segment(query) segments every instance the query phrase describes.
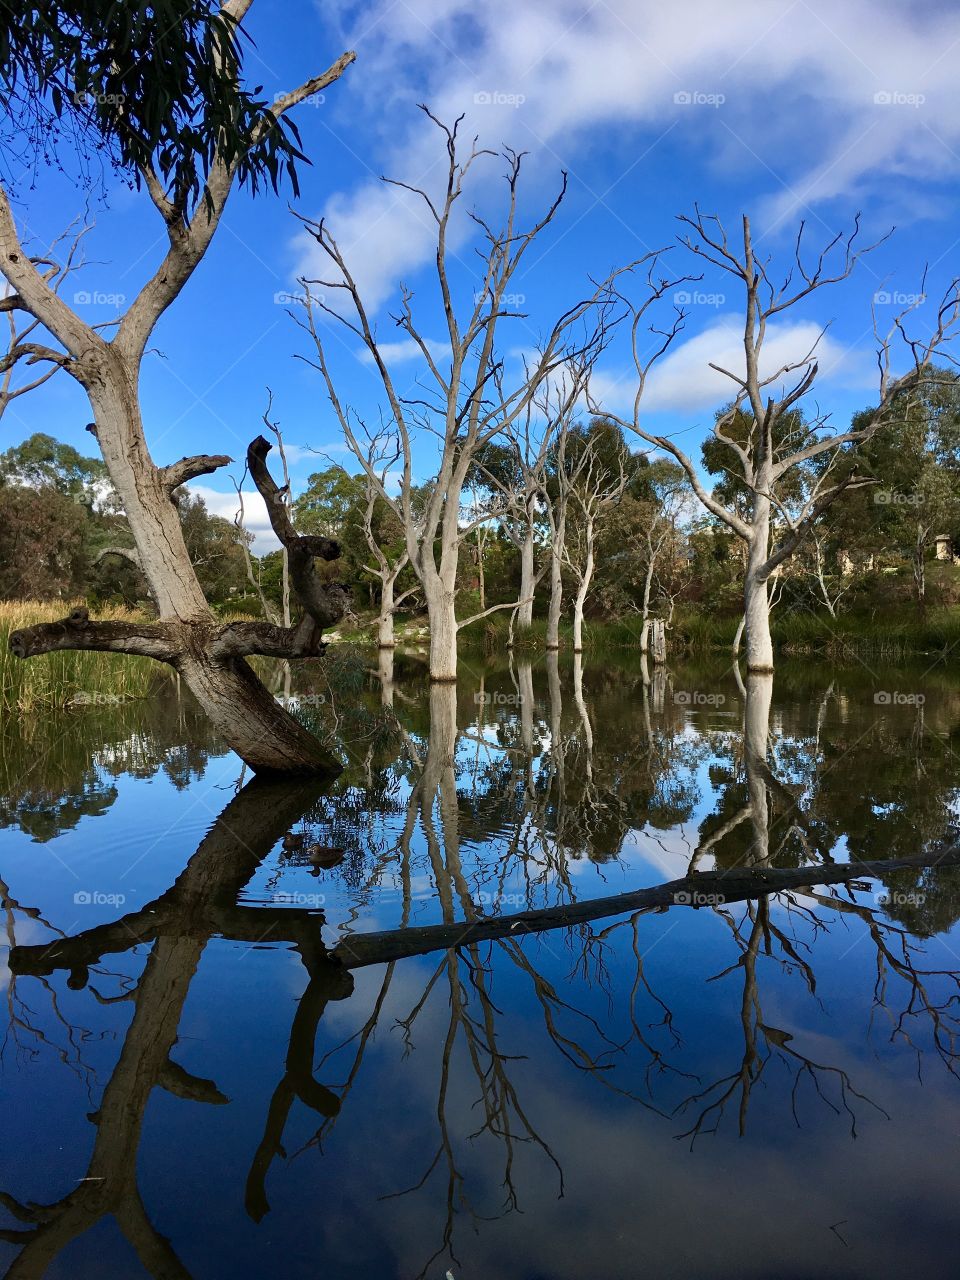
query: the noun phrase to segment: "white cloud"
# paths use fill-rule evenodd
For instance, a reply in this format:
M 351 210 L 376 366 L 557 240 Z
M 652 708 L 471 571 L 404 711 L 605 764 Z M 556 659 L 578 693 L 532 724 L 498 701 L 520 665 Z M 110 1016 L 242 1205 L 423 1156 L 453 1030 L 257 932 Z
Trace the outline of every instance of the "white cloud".
M 265 504 L 259 492 L 248 486 L 243 492 L 244 528 L 254 537 L 253 550 L 256 555 L 261 556 L 281 546 L 272 529 Z M 235 492 L 225 493 L 202 484 L 191 483 L 186 486 L 191 493 L 202 498 L 209 513 L 235 523 L 240 503 Z M 303 456 L 309 460 L 313 469 L 322 470 L 329 464 L 321 455 L 324 451 L 337 452 L 337 446 L 321 446 L 321 454 L 306 450 L 302 451 Z M 396 473 L 387 476 L 387 489 L 392 493 L 398 493 L 400 488 L 400 474 Z M 295 483 L 293 489 L 295 497 L 299 490 Z M 284 445 L 289 455 L 292 447 Z
M 344 38 L 358 49 L 358 65 L 345 88 L 361 111 L 367 106 L 374 130 L 395 140 L 398 121 L 406 114 L 411 126 L 376 162 L 407 182 L 430 185 L 442 178 L 443 154 L 433 127 L 413 109 L 423 99 L 446 122 L 466 111 L 463 133 L 495 147 L 502 139 L 532 152 L 531 162 L 568 167 L 592 186 L 586 153 L 594 130 L 628 122 L 646 128 L 652 149 L 666 136 L 709 147 L 725 175 L 747 171 L 758 176 L 767 195 L 760 212 L 765 228 L 792 219 L 839 195 L 898 201 L 911 217 L 931 208 L 930 199 L 917 200 L 915 179 L 940 180 L 960 171 L 960 104 L 955 91 L 955 49 L 960 39 L 960 12 L 932 2 L 904 5 L 888 0 L 808 0 L 743 0 L 719 10 L 713 0 L 689 0 L 683 5 L 664 5 L 657 0 L 611 0 L 595 6 L 584 0 L 491 0 L 480 8 L 470 0 L 381 0 L 350 14 L 358 29 L 345 29 Z M 392 293 L 396 280 L 431 257 L 434 232 L 428 212 L 416 197 L 370 180 L 351 193 L 332 196 L 323 212 L 373 304 Z M 303 262 L 308 274 L 322 274 L 324 258 L 312 241 L 305 240 Z M 624 170 L 644 160 L 634 151 L 624 158 Z M 453 249 L 461 242 L 462 229 L 454 229 Z
M 350 453 L 349 446 L 342 440 L 331 443 L 323 442 L 312 445 L 301 445 L 284 442 L 284 449 L 289 467 L 294 468 L 302 465 L 311 469 L 321 469 L 328 465 L 327 455 Z
M 379 351 L 387 366 L 423 358 L 420 346 L 411 338 L 390 342 L 378 342 Z M 426 338 L 425 344 L 432 357 L 438 362 L 446 357 L 449 364 L 450 352 L 450 344 Z M 358 357 L 363 364 L 374 365 L 373 356 L 365 346 L 358 352 Z
M 258 492 L 246 490 L 243 497 L 244 515 L 244 528 L 254 536 L 253 550 L 258 555 L 277 549 L 280 545 L 272 530 L 264 501 Z M 205 485 L 192 483 L 187 486 L 190 492 L 202 498 L 209 513 L 234 522 L 239 509 L 239 503 L 236 493 L 223 493 Z
M 733 398 L 735 390 L 733 381 L 709 366 L 714 363 L 739 376 L 744 373 L 743 318 L 725 314 L 694 336 L 672 348 L 651 371 L 642 402 L 643 412 L 698 412 L 719 407 Z M 803 359 L 817 342 L 821 329 L 814 321 L 786 323 L 768 328 L 760 366 L 761 377 L 775 374 L 783 365 Z M 843 347 L 827 334 L 820 337 L 816 352 L 824 382 L 848 381 L 861 386 L 867 381 L 863 354 Z M 634 374 L 599 370 L 592 380 L 592 396 L 614 412 L 632 408 L 636 380 Z
M 411 193 L 371 181 L 352 193 L 332 195 L 324 210 L 324 216 L 368 308 L 373 311 L 389 297 L 395 296 L 397 283 L 431 257 L 436 238 L 436 227 L 422 202 Z M 297 276 L 311 280 L 338 279 L 336 269 L 311 235 L 304 232 L 295 239 L 299 260 Z M 437 156 L 435 146 L 432 156 L 421 135 L 419 152 L 427 170 L 435 166 Z M 415 160 L 413 180 L 427 180 Z M 403 172 L 410 172 L 406 161 Z

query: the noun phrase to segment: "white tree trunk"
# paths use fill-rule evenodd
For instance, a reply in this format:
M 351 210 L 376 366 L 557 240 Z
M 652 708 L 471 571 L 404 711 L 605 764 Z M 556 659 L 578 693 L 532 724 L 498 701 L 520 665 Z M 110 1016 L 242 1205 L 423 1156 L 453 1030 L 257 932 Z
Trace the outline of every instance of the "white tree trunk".
M 748 572 L 745 582 L 744 609 L 744 626 L 747 669 L 752 672 L 764 673 L 773 672 L 773 651 L 770 627 L 768 590 L 766 581 L 759 581 Z
M 584 731 L 585 755 L 584 771 L 587 782 L 592 781 L 592 766 L 593 734 L 592 725 L 583 692 L 583 661 L 581 652 L 575 650 L 573 664 L 574 698 Z
M 394 705 L 394 646 L 383 646 L 379 649 L 378 660 L 378 673 L 381 684 L 381 705 L 390 708 Z
M 429 668 L 431 680 L 438 682 L 451 682 L 457 679 L 457 622 L 455 608 L 455 592 L 446 587 L 439 575 L 427 573 L 422 580 L 427 606 L 430 635 L 430 651 Z
M 555 541 L 550 550 L 550 598 L 548 611 L 545 647 L 549 650 L 558 650 L 560 646 L 560 639 L 559 630 L 562 607 L 562 580 L 560 550 Z
M 913 561 L 913 571 L 916 599 L 918 608 L 922 614 L 925 610 L 926 604 L 925 535 L 922 526 L 918 526 Z
M 745 618 L 742 612 L 739 621 L 732 644 L 732 656 L 737 659 L 739 655 L 745 623 Z
M 746 686 L 746 702 L 744 714 L 744 755 L 748 784 L 749 806 L 753 836 L 750 859 L 753 864 L 766 865 L 769 861 L 769 804 L 766 767 L 769 739 L 769 724 L 773 685 L 772 672 L 748 674 Z
M 528 524 L 521 547 L 520 602 L 516 620 L 519 627 L 528 629 L 532 624 L 535 587 L 534 539 L 532 524 Z
M 652 655 L 655 665 L 662 666 L 666 661 L 666 651 L 665 622 L 661 619 L 653 619 L 651 623 L 652 633 Z
M 149 461 L 136 390 L 116 357 L 110 357 L 113 368 L 107 367 L 88 391 L 94 415 L 96 434 L 110 477 L 122 504 L 138 553 L 140 562 L 161 618 L 185 621 L 212 617 L 187 552 L 178 511 L 162 485 L 159 470 Z
M 585 561 L 582 571 L 574 604 L 574 619 L 573 642 L 574 653 L 579 654 L 583 652 L 583 624 L 584 606 L 591 584 L 594 568 L 593 533 L 592 522 L 589 522 L 586 533 L 586 552 Z
M 383 649 L 393 649 L 395 645 L 394 616 L 395 612 L 395 578 L 386 575 L 382 581 L 382 589 L 380 609 L 378 621 L 378 648 Z
M 744 586 L 744 627 L 747 668 L 749 672 L 768 673 L 774 670 L 773 648 L 770 627 L 769 579 L 761 573 L 769 555 L 770 523 L 770 501 L 761 490 L 755 499 L 751 538 L 748 547 Z
M 547 669 L 549 698 L 549 722 L 550 744 L 549 750 L 552 774 L 557 784 L 558 796 L 562 800 L 565 788 L 565 743 L 562 724 L 562 687 L 559 669 L 559 660 L 557 651 L 547 653 L 545 661 Z
M 578 590 L 574 605 L 573 634 L 573 649 L 575 654 L 583 654 L 583 618 L 584 596 L 582 587 Z
M 532 664 L 528 661 L 518 663 L 517 680 L 521 733 L 521 745 L 528 758 L 534 754 L 534 686 Z

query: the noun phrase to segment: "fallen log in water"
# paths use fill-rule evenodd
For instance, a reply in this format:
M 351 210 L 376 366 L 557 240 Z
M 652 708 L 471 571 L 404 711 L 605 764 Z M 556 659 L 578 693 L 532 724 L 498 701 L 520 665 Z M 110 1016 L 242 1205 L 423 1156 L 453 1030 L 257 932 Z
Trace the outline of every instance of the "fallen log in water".
M 354 935 L 340 941 L 330 955 L 351 969 L 483 941 L 576 926 L 617 915 L 676 907 L 722 906 L 768 894 L 867 879 L 880 879 L 899 870 L 960 865 L 960 844 L 937 854 L 923 854 L 908 858 L 783 869 L 736 867 L 726 870 L 692 874 L 670 882 L 630 892 L 496 917 L 479 917 L 468 921 Z
M 346 969 L 353 969 L 479 942 L 576 926 L 622 914 L 679 907 L 723 906 L 768 894 L 884 877 L 901 870 L 960 865 L 960 844 L 942 851 L 897 859 L 779 869 L 740 866 L 721 871 L 695 873 L 670 882 L 625 893 L 495 917 L 479 915 L 468 921 L 358 934 L 341 939 L 325 958 Z M 74 972 L 76 985 L 85 985 L 88 969 L 104 955 L 128 950 L 138 943 L 198 930 L 250 942 L 266 938 L 293 942 L 317 964 L 321 962 L 320 941 L 323 913 L 282 907 L 241 905 L 224 901 L 224 882 L 211 876 L 207 861 L 214 844 L 220 857 L 235 841 L 231 824 L 216 824 L 195 858 L 173 888 L 139 912 L 52 943 L 13 947 L 8 960 L 13 974 L 42 975 L 61 968 Z M 249 877 L 252 864 L 226 877 L 231 889 Z M 193 898 L 183 892 L 196 879 Z

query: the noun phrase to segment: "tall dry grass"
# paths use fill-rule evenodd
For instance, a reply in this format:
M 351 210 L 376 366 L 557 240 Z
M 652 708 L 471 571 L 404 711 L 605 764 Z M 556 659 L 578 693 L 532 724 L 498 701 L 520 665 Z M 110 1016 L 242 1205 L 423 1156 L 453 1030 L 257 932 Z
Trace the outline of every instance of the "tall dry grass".
M 23 712 L 45 706 L 83 705 L 85 699 L 94 704 L 104 705 L 114 700 L 145 697 L 159 680 L 171 675 L 167 667 L 150 659 L 117 654 L 91 652 L 59 651 L 23 660 L 12 656 L 8 644 L 10 632 L 27 626 L 61 619 L 81 602 L 0 601 L 0 709 L 6 713 Z M 122 607 L 106 606 L 97 610 L 97 617 L 106 620 L 135 621 L 143 616 Z

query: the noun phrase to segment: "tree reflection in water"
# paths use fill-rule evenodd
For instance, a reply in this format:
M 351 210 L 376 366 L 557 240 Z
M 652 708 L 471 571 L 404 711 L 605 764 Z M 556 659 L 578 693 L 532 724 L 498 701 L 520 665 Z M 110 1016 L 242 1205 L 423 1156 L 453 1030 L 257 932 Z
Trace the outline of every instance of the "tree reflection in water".
M 644 1108 L 670 1134 L 690 1141 L 718 1131 L 730 1110 L 743 1134 L 758 1082 L 776 1086 L 798 1125 L 812 1099 L 855 1129 L 863 1110 L 887 1115 L 839 1063 L 806 1052 L 795 1032 L 766 1020 L 762 989 L 771 965 L 817 998 L 815 947 L 835 921 L 860 930 L 875 954 L 874 1016 L 886 1019 L 891 1040 L 956 1072 L 960 974 L 926 964 L 922 939 L 953 924 L 960 912 L 960 850 L 946 814 L 956 794 L 950 758 L 957 735 L 958 700 L 945 699 L 938 724 L 913 726 L 909 767 L 926 788 L 911 808 L 900 772 L 892 772 L 892 795 L 861 806 L 859 789 L 892 735 L 882 716 L 868 720 L 831 687 L 818 690 L 815 733 L 803 738 L 771 725 L 771 680 L 758 675 L 741 682 L 742 722 L 706 718 L 690 733 L 690 713 L 673 702 L 665 673 L 592 673 L 576 661 L 569 690 L 555 653 L 539 673 L 522 660 L 490 679 L 504 698 L 474 697 L 474 688 L 393 681 L 393 660 L 383 661 L 370 704 L 398 721 L 389 742 L 368 734 L 337 794 L 320 795 L 308 784 L 248 784 L 227 805 L 175 883 L 144 909 L 69 937 L 2 883 L 10 962 L 8 1017 L 12 1042 L 53 1046 L 64 1064 L 82 1073 L 81 1047 L 92 1033 L 66 1022 L 51 978 L 60 969 L 98 1002 L 131 1001 L 135 1010 L 94 1118 L 97 1133 L 86 1172 L 73 1192 L 51 1204 L 24 1203 L 6 1190 L 0 1202 L 18 1223 L 0 1234 L 19 1249 L 8 1275 L 39 1278 L 69 1241 L 112 1214 L 150 1275 L 187 1276 L 173 1245 L 154 1228 L 137 1185 L 137 1160 L 147 1102 L 154 1088 L 214 1106 L 228 1102 L 215 1081 L 191 1075 L 172 1058 L 190 985 L 210 938 L 287 943 L 299 956 L 308 978 L 290 1027 L 284 1072 L 265 1104 L 262 1138 L 250 1157 L 244 1206 L 256 1222 L 269 1212 L 268 1180 L 297 1100 L 317 1114 L 320 1123 L 305 1147 L 323 1150 L 344 1114 L 406 958 L 436 956 L 417 998 L 391 1019 L 407 1054 L 437 1054 L 436 1134 L 422 1141 L 423 1161 L 384 1198 L 408 1197 L 442 1184 L 435 1246 L 421 1274 L 442 1258 L 454 1259 L 460 1222 L 478 1227 L 492 1212 L 471 1184 L 471 1144 L 484 1139 L 500 1149 L 502 1195 L 495 1216 L 521 1209 L 520 1150 L 537 1151 L 562 1196 L 564 1181 L 555 1137 L 536 1116 L 536 1097 L 522 1096 L 515 1067 L 524 1052 L 506 1025 L 501 987 L 538 1013 L 543 1042 L 590 1083 Z M 732 956 L 710 982 L 743 981 L 739 1009 L 742 1055 L 707 1078 L 688 1057 L 685 1030 L 645 964 L 648 916 L 693 909 L 723 922 Z M 349 908 L 326 946 L 317 910 L 237 901 L 261 864 L 280 846 L 270 886 L 305 859 L 297 852 L 311 833 L 345 856 L 325 877 L 346 887 Z M 627 866 L 638 836 L 673 858 L 678 878 L 615 894 L 601 879 L 617 858 Z M 316 1055 L 327 1003 L 352 997 L 354 971 L 378 969 L 378 982 L 352 1033 Z M 103 961 L 142 944 L 151 947 L 142 975 L 108 996 L 100 988 L 116 978 Z M 67 1040 L 57 1048 L 19 992 L 25 977 L 40 982 Z M 368 908 L 388 880 L 399 888 L 393 926 L 373 932 L 363 925 Z M 562 986 L 529 937 L 562 939 L 568 957 Z M 34 831 L 42 782 L 35 778 L 25 805 L 7 804 Z M 43 945 L 16 946 L 18 916 L 50 932 Z M 886 883 L 892 901 L 867 905 L 865 879 Z M 699 813 L 698 840 L 684 859 L 676 832 L 690 830 Z M 54 814 L 65 762 L 60 754 L 45 811 Z M 474 1123 L 464 1135 L 464 1079 L 471 1081 Z M 600 893 L 584 893 L 583 864 L 595 867 Z M 713 780 L 712 811 L 704 812 L 703 770 Z M 84 771 L 73 790 L 88 794 L 97 779 Z M 427 1008 L 445 1010 L 440 1030 L 425 1021 Z M 68 807 L 44 832 L 78 820 Z M 828 748 L 823 723 L 836 709 L 841 723 L 831 729 Z M 427 908 L 415 884 L 428 878 Z M 908 838 L 907 811 L 920 817 Z

